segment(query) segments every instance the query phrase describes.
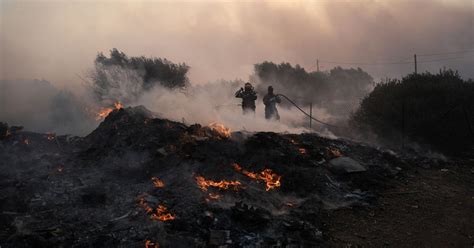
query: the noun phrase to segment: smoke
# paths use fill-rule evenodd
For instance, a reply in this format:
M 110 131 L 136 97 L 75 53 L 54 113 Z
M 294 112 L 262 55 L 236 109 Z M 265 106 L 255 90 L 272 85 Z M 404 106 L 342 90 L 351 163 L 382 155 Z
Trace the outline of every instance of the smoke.
M 126 68 L 114 67 L 105 74 L 107 81 L 115 87 L 104 93 L 102 102 L 95 99 L 93 89 L 90 85 L 85 85 L 84 90 L 75 94 L 68 90 L 59 90 L 46 81 L 33 80 L 29 81 L 1 81 L 0 87 L 3 93 L 0 120 L 5 121 L 12 125 L 23 125 L 26 130 L 40 132 L 53 132 L 59 134 L 85 135 L 92 131 L 101 121 L 95 119 L 102 108 L 110 107 L 117 101 L 124 103 L 125 107 L 143 105 L 153 112 L 158 113 L 160 118 L 164 118 L 188 124 L 198 123 L 205 126 L 215 122 L 221 123 L 235 131 L 241 130 L 251 132 L 266 131 L 300 133 L 308 131 L 309 119 L 295 108 L 279 106 L 280 121 L 269 121 L 264 118 L 263 94 L 258 95 L 255 115 L 242 115 L 241 100 L 233 95 L 245 82 L 241 80 L 228 81 L 222 80 L 202 85 L 191 85 L 185 89 L 169 89 L 158 84 L 150 90 L 143 90 L 141 79 L 135 71 Z M 324 121 L 331 122 L 333 117 L 324 109 L 314 107 L 313 112 L 314 116 Z M 311 130 L 318 131 L 324 136 L 336 137 L 321 125 Z
M 266 131 L 300 133 L 306 131 L 309 121 L 301 112 L 294 108 L 289 108 L 279 107 L 280 121 L 269 121 L 264 118 L 264 106 L 262 100 L 263 96 L 259 94 L 256 104 L 256 115 L 250 114 L 243 115 L 241 105 L 241 99 L 235 98 L 234 93 L 241 87 L 243 87 L 244 82 L 239 80 L 231 81 L 220 81 L 203 85 L 189 87 L 186 91 L 172 90 L 158 86 L 146 93 L 138 100 L 137 104 L 143 105 L 154 112 L 158 113 L 163 117 L 188 124 L 199 123 L 204 126 L 214 122 L 221 123 L 235 131 L 238 130 L 243 130 L 251 132 L 258 131 Z M 331 116 L 323 109 L 315 109 L 314 112 L 320 118 L 327 121 Z M 324 129 L 319 130 L 325 135 L 332 135 Z
M 0 80 L 9 80 L 9 84 L 2 81 L 0 96 L 0 119 L 12 124 L 23 125 L 31 130 L 42 131 L 60 130 L 65 133 L 84 134 L 98 124 L 89 115 L 88 110 L 103 107 L 95 103 L 87 92 L 82 89 L 77 74 L 81 74 L 89 68 L 98 51 L 105 51 L 116 46 L 128 54 L 164 57 L 173 61 L 183 61 L 191 66 L 189 77 L 192 85 L 187 92 L 173 91 L 158 87 L 126 103 L 130 105 L 142 104 L 166 118 L 205 125 L 213 121 L 221 122 L 235 130 L 265 130 L 298 132 L 305 131 L 309 121 L 295 109 L 279 107 L 281 122 L 267 122 L 263 117 L 262 95 L 257 99 L 257 116 L 242 116 L 239 101 L 232 94 L 241 87 L 242 81 L 214 81 L 219 78 L 230 79 L 240 78 L 246 80 L 252 73 L 254 64 L 264 61 L 287 62 L 300 65 L 310 71 L 316 71 L 316 59 L 320 59 L 320 70 L 330 70 L 334 65 L 323 61 L 361 61 L 402 60 L 414 53 L 432 53 L 472 49 L 474 42 L 472 1 L 390 1 L 361 0 L 357 1 L 257 1 L 253 2 L 203 1 L 102 1 L 1 1 L 0 9 Z M 460 54 L 464 59 L 419 64 L 418 71 L 435 71 L 444 66 L 459 70 L 464 77 L 473 77 L 473 57 Z M 360 66 L 376 78 L 397 77 L 413 71 L 412 65 L 392 65 L 388 66 Z M 132 73 L 117 77 L 119 86 L 109 99 L 126 101 L 128 92 L 140 89 L 126 89 L 129 82 L 136 80 Z M 45 78 L 50 82 L 49 89 L 33 86 L 24 87 L 14 82 L 20 78 Z M 313 108 L 316 117 L 327 122 L 334 120 L 333 112 L 322 108 Z M 276 93 L 285 93 L 285 89 L 276 88 Z M 420 61 L 431 59 L 420 57 Z
M 25 130 L 45 133 L 52 132 L 59 134 L 69 134 L 84 135 L 91 131 L 97 124 L 92 115 L 88 112 L 89 106 L 85 103 L 90 102 L 90 97 L 86 94 L 77 95 L 68 90 L 60 90 L 47 81 L 43 80 L 0 80 L 0 121 L 6 122 L 10 125 L 24 126 Z
M 68 85 L 81 82 L 75 75 L 87 69 L 97 53 L 116 46 L 128 54 L 164 57 L 174 61 L 184 61 L 191 66 L 190 80 L 196 84 L 221 79 L 247 78 L 253 69 L 253 64 L 266 60 L 278 63 L 283 61 L 301 65 L 309 70 L 316 70 L 316 59 L 320 59 L 320 68 L 325 71 L 335 66 L 322 61 L 376 61 L 411 59 L 414 53 L 424 54 L 472 49 L 474 44 L 473 19 L 473 2 L 468 0 L 429 0 L 401 1 L 395 0 L 379 1 L 375 0 L 337 1 L 320 0 L 316 1 L 106 1 L 1 1 L 0 6 L 0 60 L 0 79 L 45 78 L 56 85 Z M 472 66 L 474 62 L 472 54 L 464 59 L 419 64 L 419 71 L 436 71 L 444 66 L 459 70 L 463 77 L 474 77 Z M 377 79 L 388 77 L 399 77 L 413 71 L 412 64 L 361 67 Z M 420 57 L 419 61 L 434 59 Z

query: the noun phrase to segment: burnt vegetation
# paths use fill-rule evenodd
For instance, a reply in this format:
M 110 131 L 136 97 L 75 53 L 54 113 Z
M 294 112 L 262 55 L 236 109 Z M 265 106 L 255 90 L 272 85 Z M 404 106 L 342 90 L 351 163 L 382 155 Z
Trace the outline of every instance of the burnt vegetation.
M 298 135 L 294 134 L 259 133 L 253 135 L 239 132 L 231 134 L 219 126 L 203 127 L 199 125 L 188 126 L 168 120 L 153 118 L 152 113 L 141 107 L 115 109 L 92 133 L 83 138 L 13 131 L 1 142 L 2 174 L 2 185 L 0 203 L 2 213 L 0 238 L 2 247 L 28 247 L 75 246 L 84 247 L 111 246 L 142 247 L 147 243 L 158 243 L 163 247 L 218 247 L 226 244 L 232 247 L 312 247 L 325 245 L 324 224 L 321 220 L 324 210 L 371 205 L 379 191 L 385 188 L 385 180 L 399 176 L 398 166 L 404 166 L 407 162 L 404 158 L 366 146 L 342 140 L 332 140 L 309 134 Z
M 115 48 L 110 51 L 109 58 L 100 52 L 95 59 L 94 68 L 90 75 L 92 82 L 90 86 L 98 101 L 101 102 L 109 100 L 110 97 L 117 96 L 117 91 L 124 91 L 118 97 L 126 95 L 129 99 L 121 99 L 127 102 L 135 100 L 145 91 L 152 89 L 154 86 L 159 85 L 172 89 L 185 87 L 190 83 L 186 75 L 190 67 L 184 63 L 173 63 L 165 58 L 145 57 L 130 57 Z

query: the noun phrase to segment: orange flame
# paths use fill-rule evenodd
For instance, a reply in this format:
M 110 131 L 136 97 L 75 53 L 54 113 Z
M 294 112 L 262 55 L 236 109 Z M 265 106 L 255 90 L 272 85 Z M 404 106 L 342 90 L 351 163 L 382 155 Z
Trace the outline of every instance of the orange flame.
M 175 218 L 175 216 L 168 212 L 167 208 L 165 206 L 161 205 L 159 205 L 155 212 L 149 217 L 153 220 L 165 221 L 174 220 Z
M 281 176 L 280 176 L 275 173 L 270 169 L 265 169 L 262 171 L 258 173 L 251 172 L 244 169 L 239 165 L 235 163 L 234 162 L 233 166 L 235 170 L 245 175 L 250 178 L 257 180 L 264 181 L 266 184 L 266 191 L 276 188 L 281 186 Z
M 147 203 L 143 197 L 142 196 L 139 200 L 138 204 L 146 211 L 146 213 L 150 215 L 150 219 L 155 220 L 161 221 L 165 221 L 174 220 L 175 216 L 169 212 L 168 211 L 166 207 L 162 205 L 159 205 L 154 211 Z
M 231 129 L 226 127 L 222 124 L 214 122 L 214 123 L 209 124 L 208 127 L 213 130 L 220 134 L 222 137 L 227 138 L 231 137 Z
M 164 182 L 161 180 L 155 177 L 152 177 L 151 179 L 153 183 L 156 188 L 160 188 L 164 187 Z
M 298 148 L 299 153 L 302 155 L 306 154 L 307 152 L 305 148 Z
M 50 133 L 46 133 L 46 138 L 50 141 L 54 140 L 56 135 L 54 134 L 56 133 L 48 132 Z
M 221 189 L 228 189 L 232 186 L 234 190 L 237 190 L 242 187 L 241 183 L 238 181 L 228 181 L 224 180 L 218 181 L 207 180 L 203 177 L 201 176 L 197 176 L 196 178 L 196 182 L 201 190 L 206 191 L 207 191 L 209 187 L 215 187 Z
M 119 109 L 123 108 L 123 106 L 121 102 L 118 101 L 114 103 L 115 109 Z
M 151 241 L 152 240 L 146 240 L 145 244 L 145 248 L 159 248 L 159 244 Z
M 96 115 L 96 120 L 100 120 L 103 119 L 109 115 L 113 110 L 118 109 L 116 110 L 123 108 L 123 105 L 118 101 L 114 103 L 114 108 L 110 107 L 106 108 L 102 108 Z

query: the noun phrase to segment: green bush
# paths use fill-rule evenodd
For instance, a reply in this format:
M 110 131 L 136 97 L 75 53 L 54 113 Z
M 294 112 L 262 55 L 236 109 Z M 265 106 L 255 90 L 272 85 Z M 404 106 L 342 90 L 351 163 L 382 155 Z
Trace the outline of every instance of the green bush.
M 371 93 L 363 99 L 358 110 L 353 115 L 350 122 L 361 131 L 374 132 L 380 140 L 394 144 L 402 144 L 402 142 L 413 141 L 424 144 L 428 144 L 437 149 L 444 151 L 456 151 L 470 149 L 474 143 L 473 129 L 474 119 L 474 84 L 472 80 L 463 80 L 456 71 L 448 70 L 443 70 L 436 74 L 432 74 L 428 72 L 421 74 L 411 74 L 399 80 L 395 79 L 389 79 L 377 85 Z

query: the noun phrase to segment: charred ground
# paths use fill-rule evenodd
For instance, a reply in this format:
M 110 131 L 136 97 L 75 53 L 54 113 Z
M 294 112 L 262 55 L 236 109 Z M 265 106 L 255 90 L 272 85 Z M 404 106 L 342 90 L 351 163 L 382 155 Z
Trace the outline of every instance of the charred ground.
M 401 191 L 400 185 L 418 182 L 419 170 L 427 173 L 445 168 L 462 176 L 454 180 L 459 197 L 466 196 L 465 207 L 461 209 L 463 232 L 452 245 L 457 246 L 472 243 L 472 215 L 468 210 L 472 205 L 472 160 L 433 159 L 411 154 L 401 155 L 355 142 L 327 139 L 314 134 L 290 134 L 230 132 L 221 126 L 203 127 L 199 125 L 186 126 L 180 123 L 158 118 L 142 107 L 115 110 L 90 134 L 84 138 L 13 131 L 1 142 L 1 157 L 0 238 L 2 247 L 96 247 L 101 246 L 138 247 L 159 245 L 163 247 L 304 247 L 361 245 L 368 246 L 395 245 L 392 240 L 366 242 L 371 235 L 390 238 L 403 235 L 392 221 L 382 227 L 385 231 L 360 235 L 354 232 L 359 223 L 369 229 L 372 211 L 380 215 L 388 196 L 395 197 L 402 208 L 404 201 L 419 193 Z M 399 215 L 393 206 L 385 218 L 413 218 L 411 214 Z M 419 188 L 420 194 L 445 194 L 431 189 Z M 410 219 L 400 219 L 399 222 L 408 223 Z M 438 211 L 427 207 L 427 211 Z M 435 219 L 427 221 L 437 224 Z

